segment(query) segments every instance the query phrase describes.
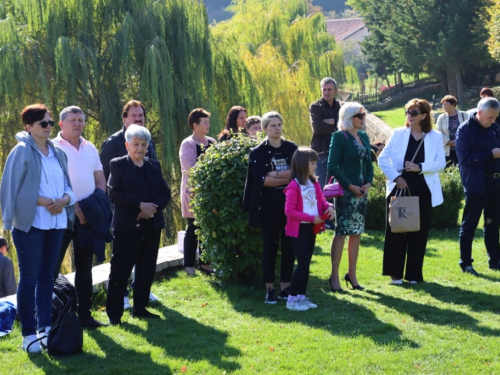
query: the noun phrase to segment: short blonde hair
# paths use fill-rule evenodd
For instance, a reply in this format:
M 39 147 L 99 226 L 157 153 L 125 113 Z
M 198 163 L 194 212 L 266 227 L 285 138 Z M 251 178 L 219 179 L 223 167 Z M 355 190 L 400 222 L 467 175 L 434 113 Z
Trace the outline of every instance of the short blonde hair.
M 280 119 L 283 124 L 283 118 L 277 111 L 272 111 L 265 113 L 262 118 L 261 124 L 263 129 L 267 129 L 268 124 L 272 118 L 276 118 L 276 117 Z
M 353 116 L 357 114 L 359 110 L 364 108 L 360 103 L 354 102 L 345 102 L 340 109 L 339 114 L 339 129 L 347 131 L 353 129 L 353 124 L 352 120 Z

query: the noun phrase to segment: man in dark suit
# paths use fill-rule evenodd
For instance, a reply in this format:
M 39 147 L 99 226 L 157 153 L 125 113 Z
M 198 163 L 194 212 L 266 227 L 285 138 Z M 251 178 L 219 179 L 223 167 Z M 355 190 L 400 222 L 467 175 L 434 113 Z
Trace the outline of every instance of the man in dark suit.
M 146 118 L 146 113 L 144 105 L 139 101 L 135 100 L 131 100 L 123 106 L 122 117 L 124 125 L 122 129 L 112 135 L 104 141 L 101 147 L 99 155 L 102 164 L 105 177 L 107 182 L 110 173 L 109 166 L 111 159 L 128 154 L 125 145 L 125 132 L 128 127 L 133 124 L 145 126 Z M 154 143 L 150 140 L 146 156 L 150 159 L 157 160 L 157 156 Z

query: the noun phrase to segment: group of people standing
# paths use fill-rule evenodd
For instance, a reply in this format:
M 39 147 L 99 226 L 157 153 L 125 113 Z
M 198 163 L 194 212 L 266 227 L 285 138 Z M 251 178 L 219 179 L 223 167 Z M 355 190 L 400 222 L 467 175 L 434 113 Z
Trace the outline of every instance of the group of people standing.
M 113 247 L 106 308 L 110 324 L 120 324 L 124 306 L 123 299 L 131 271 L 135 265 L 133 317 L 152 318 L 159 317 L 146 309 L 156 266 L 161 230 L 165 225 L 162 211 L 169 202 L 171 194 L 162 174 L 149 131 L 145 127 L 146 113 L 143 104 L 134 100 L 127 103 L 122 112 L 124 127 L 105 141 L 99 154 L 94 145 L 82 137 L 85 126 L 85 114 L 79 107 L 71 106 L 63 109 L 59 115 L 61 132 L 53 139 L 49 140 L 55 123 L 49 110 L 43 103 L 26 106 L 20 115 L 25 129 L 16 135 L 18 143 L 8 156 L 1 181 L 0 198 L 4 229 L 11 230 L 19 261 L 18 313 L 21 323 L 24 349 L 33 352 L 40 352 L 46 341 L 52 322 L 52 296 L 53 286 L 69 243 L 74 244 L 75 284 L 79 319 L 84 327 L 95 328 L 106 325 L 91 317 L 92 293 L 92 268 L 95 254 L 98 263 L 105 260 L 105 243 L 113 240 Z
M 15 135 L 18 143 L 8 156 L 1 182 L 0 199 L 4 229 L 11 230 L 19 261 L 18 313 L 21 321 L 24 349 L 33 352 L 41 351 L 37 336 L 43 345 L 52 322 L 52 290 L 68 245 L 73 242 L 79 317 L 84 327 L 94 328 L 106 325 L 91 317 L 93 260 L 104 261 L 105 242 L 113 242 L 106 311 L 111 325 L 121 324 L 129 276 L 135 266 L 133 318 L 158 318 L 146 308 L 155 270 L 161 231 L 165 225 L 162 211 L 170 201 L 171 193 L 164 179 L 151 135 L 145 126 L 146 111 L 141 102 L 132 100 L 122 110 L 123 128 L 103 142 L 100 152 L 82 136 L 85 126 L 85 113 L 76 106 L 64 108 L 59 115 L 61 132 L 53 139 L 49 139 L 55 123 L 48 108 L 41 104 L 29 105 L 20 113 L 25 130 Z M 348 268 L 342 279 L 355 290 L 364 290 L 358 281 L 357 263 L 368 204 L 368 194 L 373 182 L 372 146 L 365 130 L 366 109 L 358 103 L 341 103 L 336 100 L 337 82 L 328 76 L 321 81 L 322 97 L 309 107 L 313 135 L 310 147 L 300 147 L 282 137 L 285 118 L 276 111 L 248 118 L 245 107 L 232 106 L 218 141 L 226 141 L 239 132 L 254 138 L 257 131 L 264 131 L 267 137 L 251 151 L 243 199 L 243 209 L 249 213 L 249 225 L 260 227 L 263 245 L 262 258 L 263 280 L 266 286 L 265 302 L 272 305 L 285 298 L 288 310 L 302 311 L 317 307 L 306 295 L 310 265 L 317 233 L 326 229 L 336 230 L 331 245 L 331 273 L 328 282 L 332 292 L 342 293 L 340 266 L 345 240 L 348 235 Z M 433 207 L 443 203 L 439 173 L 446 167 L 446 159 L 458 162 L 465 191 L 465 206 L 460 234 L 461 266 L 463 271 L 476 276 L 471 257 L 473 236 L 483 209 L 485 218 L 485 241 L 491 269 L 500 270 L 499 228 L 500 224 L 500 128 L 495 122 L 500 112 L 500 103 L 492 97 L 482 99 L 472 116 L 466 119 L 456 108 L 456 99 L 447 95 L 443 100 L 444 115 L 438 120 L 438 132 L 432 129 L 431 105 L 423 99 L 412 99 L 405 106 L 406 122 L 404 127 L 396 129 L 378 157 L 378 162 L 386 178 L 386 226 L 382 272 L 397 286 L 406 280 L 413 284 L 424 281 L 422 270 Z M 187 121 L 192 134 L 181 143 L 179 154 L 182 173 L 181 195 L 182 214 L 188 223 L 184 241 L 184 266 L 188 275 L 196 275 L 196 251 L 203 249 L 197 238 L 195 221 L 190 204 L 192 193 L 188 182 L 189 172 L 203 153 L 217 141 L 210 137 L 210 112 L 198 107 L 190 113 Z M 403 190 L 419 198 L 420 228 L 419 232 L 393 233 L 388 218 L 391 198 Z M 322 191 L 330 176 L 343 187 L 343 194 L 329 204 Z M 279 249 L 281 253 L 280 289 L 275 291 L 275 267 Z M 201 257 L 199 270 L 209 273 L 215 272 Z

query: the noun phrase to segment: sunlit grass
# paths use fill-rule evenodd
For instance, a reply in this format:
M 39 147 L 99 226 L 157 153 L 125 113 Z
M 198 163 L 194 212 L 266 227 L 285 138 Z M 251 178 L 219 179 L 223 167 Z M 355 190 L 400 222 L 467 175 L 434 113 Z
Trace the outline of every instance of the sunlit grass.
M 108 327 L 84 333 L 84 354 L 68 358 L 50 358 L 46 354 L 29 356 L 20 349 L 21 339 L 19 326 L 8 336 L 0 339 L 0 374 L 224 374 L 379 374 L 428 374 L 499 373 L 498 347 L 500 299 L 499 274 L 488 269 L 487 257 L 479 230 L 474 245 L 475 268 L 483 275 L 477 278 L 462 273 L 459 266 L 458 227 L 448 231 L 432 231 L 424 266 L 425 284 L 390 286 L 388 278 L 381 275 L 383 232 L 370 231 L 362 236 L 358 270 L 358 281 L 366 287 L 366 291 L 349 291 L 342 295 L 330 293 L 327 281 L 330 271 L 329 248 L 331 233 L 319 235 L 311 268 L 308 295 L 319 307 L 305 312 L 288 312 L 282 300 L 275 306 L 263 304 L 265 291 L 258 274 L 251 285 L 229 282 L 221 283 L 206 275 L 190 278 L 179 268 L 167 271 L 157 276 L 153 290 L 162 300 L 152 305 L 150 310 L 163 316 L 159 321 L 141 321 L 132 319 L 126 311 L 122 327 Z M 107 320 L 103 308 L 105 294 L 101 293 L 97 298 L 94 315 L 99 319 Z M 340 264 L 341 273 L 347 272 L 347 253 Z

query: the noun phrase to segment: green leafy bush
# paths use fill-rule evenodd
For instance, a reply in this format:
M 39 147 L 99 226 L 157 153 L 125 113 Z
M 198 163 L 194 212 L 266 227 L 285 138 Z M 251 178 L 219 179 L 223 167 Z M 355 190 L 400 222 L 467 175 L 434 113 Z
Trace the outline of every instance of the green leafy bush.
M 459 170 L 457 166 L 453 166 L 440 173 L 441 186 L 443 191 L 444 201 L 442 204 L 434 208 L 432 213 L 431 228 L 451 228 L 457 226 L 458 217 L 464 195 L 463 187 L 460 176 Z
M 191 170 L 189 181 L 194 192 L 192 203 L 196 223 L 200 228 L 197 233 L 200 240 L 204 245 L 204 256 L 218 271 L 220 277 L 226 279 L 233 279 L 256 274 L 260 267 L 262 248 L 260 229 L 248 226 L 248 213 L 242 211 L 243 194 L 250 151 L 259 141 L 242 135 L 235 136 L 229 141 L 216 144 L 209 148 L 199 159 L 196 164 Z
M 431 228 L 451 228 L 456 226 L 463 197 L 463 187 L 460 177 L 458 167 L 450 167 L 440 173 L 440 178 L 444 199 L 444 203 L 434 208 L 432 213 Z M 369 193 L 369 201 L 365 227 L 368 229 L 385 230 L 385 214 L 386 210 L 385 201 L 385 193 L 386 179 L 380 168 L 374 164 L 374 172 L 375 170 L 373 185 Z
M 385 201 L 386 181 L 386 177 L 378 166 L 379 165 L 374 164 L 374 175 L 372 187 L 369 190 L 367 214 L 365 224 L 366 229 L 385 230 L 385 218 L 386 208 Z

